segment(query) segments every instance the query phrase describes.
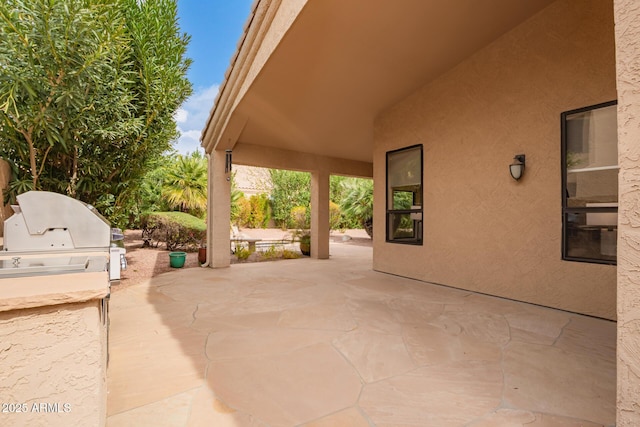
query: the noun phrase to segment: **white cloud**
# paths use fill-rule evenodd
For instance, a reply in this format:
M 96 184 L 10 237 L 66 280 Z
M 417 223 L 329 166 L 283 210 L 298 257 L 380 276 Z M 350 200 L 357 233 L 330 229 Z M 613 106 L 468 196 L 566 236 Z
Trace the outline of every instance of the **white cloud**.
M 199 130 L 189 130 L 191 131 L 186 131 L 181 134 L 187 139 L 193 140 L 198 142 L 201 134 L 201 131 Z
M 179 153 L 183 154 L 201 149 L 199 139 L 208 117 L 219 88 L 219 84 L 215 84 L 209 87 L 201 88 L 195 90 L 192 96 L 185 101 L 181 108 L 177 110 L 175 118 L 180 132 L 180 136 L 174 147 Z
M 183 123 L 187 121 L 188 117 L 188 111 L 182 108 L 179 108 L 176 112 L 174 118 L 177 123 Z

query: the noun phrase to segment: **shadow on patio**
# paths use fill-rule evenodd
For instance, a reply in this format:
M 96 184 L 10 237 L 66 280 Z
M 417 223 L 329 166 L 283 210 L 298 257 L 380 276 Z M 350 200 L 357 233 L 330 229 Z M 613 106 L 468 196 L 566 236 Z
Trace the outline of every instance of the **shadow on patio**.
M 223 270 L 191 269 L 164 274 L 148 283 L 125 289 L 112 296 L 111 307 L 108 426 L 201 426 L 482 426 L 519 425 L 555 427 L 613 425 L 615 421 L 615 323 L 373 272 L 371 268 L 371 248 L 332 243 L 330 260 L 307 259 L 236 265 Z

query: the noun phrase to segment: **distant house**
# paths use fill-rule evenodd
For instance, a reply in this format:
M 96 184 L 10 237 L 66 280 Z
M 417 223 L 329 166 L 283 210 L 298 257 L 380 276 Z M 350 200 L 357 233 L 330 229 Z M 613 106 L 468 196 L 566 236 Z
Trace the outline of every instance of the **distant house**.
M 640 173 L 640 50 L 640 9 L 635 0 L 488 0 L 484 1 L 257 0 L 243 37 L 202 135 L 202 145 L 210 156 L 210 194 L 221 201 L 230 196 L 225 177 L 225 150 L 232 150 L 234 162 L 247 165 L 309 171 L 312 177 L 312 257 L 329 257 L 329 175 L 335 174 L 374 178 L 374 266 L 375 270 L 618 321 L 618 425 L 639 425 L 640 327 L 637 302 L 640 298 Z M 211 267 L 227 267 L 229 205 L 211 204 L 208 218 L 209 239 L 218 248 L 209 252 Z
M 234 176 L 236 188 L 244 193 L 245 197 L 249 197 L 253 195 L 264 193 L 269 194 L 272 188 L 272 185 L 269 170 L 265 168 L 245 166 L 241 165 L 234 165 L 232 169 L 235 174 Z

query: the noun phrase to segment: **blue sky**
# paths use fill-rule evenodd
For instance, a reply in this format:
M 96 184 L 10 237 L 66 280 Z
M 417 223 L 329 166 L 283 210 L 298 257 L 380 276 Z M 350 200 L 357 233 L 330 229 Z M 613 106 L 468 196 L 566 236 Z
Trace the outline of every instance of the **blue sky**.
M 192 152 L 200 148 L 199 138 L 231 58 L 235 51 L 249 13 L 253 0 L 178 0 L 179 29 L 192 37 L 186 54 L 193 62 L 187 75 L 193 86 L 193 94 L 176 113 L 176 119 L 181 136 L 174 148 L 181 153 Z

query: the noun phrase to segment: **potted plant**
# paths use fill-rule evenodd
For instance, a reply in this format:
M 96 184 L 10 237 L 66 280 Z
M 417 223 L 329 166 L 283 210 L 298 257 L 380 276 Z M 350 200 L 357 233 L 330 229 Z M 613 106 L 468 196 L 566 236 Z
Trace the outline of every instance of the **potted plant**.
M 303 255 L 308 256 L 310 255 L 310 244 L 311 236 L 309 232 L 305 231 L 302 235 L 299 236 L 299 244 L 300 250 Z
M 180 251 L 177 251 L 169 253 L 170 265 L 173 268 L 181 268 L 184 266 L 186 259 L 186 252 Z
M 205 263 L 207 258 L 207 255 L 206 250 L 207 252 L 206 243 L 203 242 L 205 241 L 201 241 L 200 246 L 198 250 L 198 261 L 201 265 Z
M 293 231 L 294 240 L 298 240 L 300 248 L 301 254 L 308 256 L 310 255 L 310 244 L 311 236 L 309 228 L 309 219 L 306 207 L 302 206 L 295 206 L 290 213 L 292 222 L 296 228 L 294 232 Z

